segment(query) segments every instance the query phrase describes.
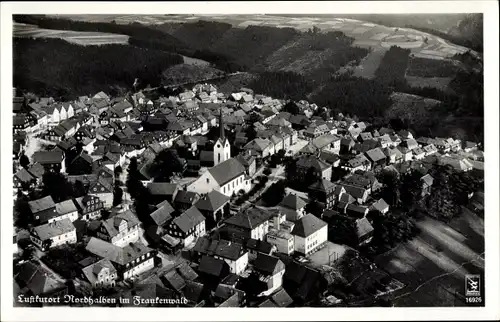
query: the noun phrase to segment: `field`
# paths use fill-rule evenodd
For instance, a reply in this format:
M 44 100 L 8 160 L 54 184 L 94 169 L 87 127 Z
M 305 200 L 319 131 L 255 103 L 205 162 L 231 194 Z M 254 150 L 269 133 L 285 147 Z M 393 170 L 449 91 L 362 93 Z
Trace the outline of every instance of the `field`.
M 408 286 L 394 294 L 391 300 L 395 306 L 464 306 L 464 287 L 466 274 L 484 274 L 484 221 L 468 210 L 464 210 L 463 214 L 448 224 L 430 219 L 421 220 L 417 224 L 421 231 L 420 235 L 408 242 L 397 247 L 392 251 L 378 257 L 375 262 L 382 268 L 386 270 L 397 279 L 404 283 Z
M 89 32 L 72 31 L 43 29 L 33 25 L 14 23 L 13 32 L 14 37 L 52 38 L 59 38 L 78 45 L 92 45 L 115 44 L 127 44 L 128 42 L 129 36 L 109 33 Z
M 370 79 L 375 77 L 375 72 L 378 68 L 382 59 L 387 51 L 383 49 L 377 49 L 369 53 L 354 70 L 354 76 L 358 77 L 362 77 Z

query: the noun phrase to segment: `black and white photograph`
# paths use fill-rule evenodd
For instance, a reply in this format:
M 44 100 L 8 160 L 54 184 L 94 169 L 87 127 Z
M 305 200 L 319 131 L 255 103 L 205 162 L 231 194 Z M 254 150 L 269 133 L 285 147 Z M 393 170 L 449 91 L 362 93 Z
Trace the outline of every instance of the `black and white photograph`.
M 80 3 L 81 10 L 67 6 L 10 6 L 8 15 L 2 13 L 2 50 L 12 51 L 2 78 L 2 289 L 9 284 L 7 297 L 1 303 L 11 307 L 8 320 L 17 321 L 16 314 L 35 307 L 51 320 L 80 318 L 64 308 L 105 309 L 110 320 L 128 318 L 123 308 L 163 309 L 179 320 L 196 313 L 198 319 L 230 319 L 222 310 L 206 312 L 205 308 L 246 308 L 244 315 L 238 309 L 232 319 L 336 318 L 301 315 L 295 308 L 326 308 L 348 314 L 354 308 L 367 310 L 364 318 L 370 318 L 370 307 L 393 313 L 396 308 L 454 308 L 455 318 L 482 316 L 478 314 L 459 315 L 460 308 L 473 308 L 488 318 L 498 318 L 498 145 L 498 4 L 486 1 L 474 7 L 466 1 L 442 5 L 432 13 L 432 1 L 426 1 L 419 13 L 417 3 L 403 11 L 371 11 L 356 3 L 315 2 L 314 13 L 291 12 L 278 2 L 241 12 L 236 2 L 180 4 L 148 3 L 148 13 L 134 10 L 138 3 L 111 3 L 111 10 L 104 10 L 104 3 Z M 159 318 L 139 310 L 134 320 Z M 419 310 L 420 319 L 438 318 Z M 309 6 L 304 2 L 289 2 L 291 7 Z M 399 320 L 413 318 L 399 311 Z M 275 309 L 255 312 L 247 308 Z

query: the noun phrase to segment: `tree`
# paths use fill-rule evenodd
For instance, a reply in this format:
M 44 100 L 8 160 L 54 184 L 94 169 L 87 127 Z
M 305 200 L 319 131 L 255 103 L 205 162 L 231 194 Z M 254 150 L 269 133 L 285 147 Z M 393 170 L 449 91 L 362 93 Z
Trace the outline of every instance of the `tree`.
M 299 114 L 301 110 L 300 109 L 296 103 L 292 101 L 288 101 L 283 108 L 283 111 L 286 112 L 291 113 L 289 114 L 295 115 Z
M 262 198 L 263 202 L 269 207 L 275 206 L 282 201 L 285 196 L 285 189 L 286 185 L 284 180 L 280 180 L 278 181 L 273 184 L 263 193 Z
M 123 190 L 119 187 L 115 187 L 114 191 L 113 202 L 113 206 L 116 206 L 121 204 L 122 202 L 123 194 Z
M 377 252 L 383 252 L 393 247 L 399 243 L 406 241 L 415 236 L 418 231 L 412 218 L 403 212 L 391 211 L 391 212 L 383 215 L 377 212 L 372 213 L 372 225 L 374 229 L 373 238 L 371 242 L 372 247 L 374 247 Z
M 400 204 L 400 180 L 397 174 L 390 172 L 384 171 L 379 178 L 379 180 L 383 185 L 383 187 L 380 194 L 383 199 L 391 206 L 395 207 Z
M 324 210 L 322 206 L 317 200 L 313 199 L 311 199 L 309 203 L 305 206 L 305 212 L 308 213 L 312 214 L 317 217 L 320 218 Z
M 18 189 L 17 197 L 14 203 L 14 225 L 17 227 L 27 229 L 33 221 L 33 217 L 28 202 L 31 200 L 26 196 Z
M 335 182 L 339 180 L 342 180 L 348 173 L 349 175 L 349 171 L 344 169 L 340 167 L 333 167 L 332 170 L 332 175 L 330 180 L 331 182 Z
M 139 174 L 138 169 L 137 160 L 134 156 L 130 161 L 128 169 L 128 175 L 127 182 L 126 182 L 128 193 L 132 196 L 130 197 L 135 198 L 138 196 L 139 188 L 142 184 L 139 179 Z
M 30 163 L 29 160 L 29 158 L 23 153 L 20 157 L 20 161 L 19 159 L 20 164 L 23 168 L 27 169 Z
M 401 207 L 407 211 L 412 211 L 421 207 L 421 193 L 422 181 L 421 183 L 422 173 L 417 170 L 412 170 L 412 171 L 402 176 L 401 185 L 399 189 L 401 202 Z
M 169 182 L 174 174 L 182 174 L 185 169 L 177 152 L 175 149 L 165 149 L 159 153 L 153 162 L 151 168 L 153 172 L 156 176 L 154 181 L 160 181 Z
M 351 218 L 344 216 L 333 216 L 328 222 L 328 227 L 330 240 L 335 243 L 347 245 L 351 247 L 357 247 L 359 244 L 359 240 L 357 232 L 357 226 L 355 221 Z
M 121 166 L 117 166 L 114 171 L 115 176 L 119 176 L 123 171 L 122 167 Z
M 49 172 L 45 172 L 42 178 L 43 186 L 43 193 L 46 195 L 50 195 L 55 203 L 60 202 L 69 199 L 73 197 L 74 190 L 73 186 L 67 179 L 63 174 L 59 173 Z

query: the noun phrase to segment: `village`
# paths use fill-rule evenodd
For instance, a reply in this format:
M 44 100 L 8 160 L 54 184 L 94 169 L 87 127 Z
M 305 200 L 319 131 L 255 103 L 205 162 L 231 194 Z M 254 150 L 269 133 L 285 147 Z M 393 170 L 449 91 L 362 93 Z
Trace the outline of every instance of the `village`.
M 112 298 L 179 299 L 177 304 L 162 302 L 159 306 L 210 307 L 251 307 L 340 306 L 370 300 L 403 288 L 404 284 L 378 268 L 359 252 L 371 246 L 377 219 L 390 215 L 395 204 L 390 193 L 384 193 L 388 184 L 380 179 L 388 173 L 399 178 L 413 177 L 411 201 L 423 202 L 432 195 L 435 182 L 431 168 L 439 165 L 456 174 L 483 170 L 484 157 L 481 143 L 448 138 L 416 136 L 410 129 L 392 129 L 389 125 L 378 127 L 348 115 L 330 115 L 327 109 L 306 101 L 291 102 L 255 93 L 247 87 L 232 93 L 220 93 L 215 85 L 205 83 L 165 93 L 151 90 L 136 91 L 116 98 L 102 92 L 61 103 L 49 97 L 14 96 L 13 134 L 14 138 L 13 168 L 15 293 L 25 296 L 107 296 Z M 485 207 L 481 192 L 466 191 L 467 207 L 478 214 Z M 372 272 L 361 280 L 354 270 Z M 346 265 L 357 267 L 352 271 L 344 271 Z M 116 300 L 115 305 L 128 305 Z

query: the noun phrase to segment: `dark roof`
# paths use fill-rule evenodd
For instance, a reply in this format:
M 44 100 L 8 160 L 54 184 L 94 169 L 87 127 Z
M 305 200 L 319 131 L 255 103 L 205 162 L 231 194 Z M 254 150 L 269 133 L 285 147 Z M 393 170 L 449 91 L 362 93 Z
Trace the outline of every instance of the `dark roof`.
M 192 206 L 178 217 L 176 217 L 173 221 L 174 224 L 181 230 L 185 233 L 188 233 L 190 229 L 194 228 L 197 225 L 206 220 L 205 219 L 205 218 L 201 213 L 196 207 Z
M 386 158 L 386 156 L 380 148 L 376 148 L 366 152 L 366 154 L 368 157 L 372 162 L 376 162 L 381 160 L 385 160 Z
M 190 205 L 192 205 L 197 201 L 198 195 L 197 193 L 191 191 L 179 190 L 176 195 L 174 201 L 174 203 L 182 203 Z
M 206 195 L 202 196 L 198 202 L 194 205 L 200 210 L 213 211 L 219 210 L 218 209 L 224 205 L 229 202 L 230 198 L 227 196 L 215 190 L 212 190 L 211 192 Z
M 120 247 L 94 237 L 92 237 L 86 246 L 86 250 L 98 256 L 109 259 L 111 262 L 116 263 L 122 266 L 135 260 L 145 254 L 152 250 L 145 246 L 141 242 L 137 242 L 131 245 L 129 244 L 123 247 Z
M 311 214 L 307 214 L 295 222 L 295 225 L 292 231 L 292 234 L 302 237 L 306 237 L 316 232 L 327 225 L 324 221 Z
M 314 156 L 307 156 L 309 155 L 299 158 L 299 159 L 296 164 L 297 164 L 297 167 L 308 168 L 312 167 L 317 170 L 321 171 L 330 167 L 332 166 L 326 163 Z
M 200 283 L 193 281 L 188 280 L 187 282 L 186 280 L 186 285 L 183 290 L 183 295 L 184 295 L 186 299 L 195 303 L 199 303 L 202 299 L 203 291 L 205 287 L 202 283 Z
M 277 307 L 277 306 L 274 302 L 269 299 L 266 299 L 265 301 L 260 304 L 259 303 L 259 307 Z
M 164 276 L 165 279 L 171 287 L 177 291 L 179 291 L 183 289 L 186 285 L 186 283 L 184 279 L 174 270 L 167 272 Z
M 30 209 L 33 214 L 49 209 L 54 208 L 55 211 L 55 204 L 51 196 L 47 196 L 42 198 L 28 202 L 28 205 Z
M 227 263 L 222 260 L 214 258 L 210 256 L 203 256 L 198 267 L 199 272 L 218 277 L 222 277 L 225 265 L 227 268 Z
M 227 219 L 225 222 L 227 224 L 250 229 L 257 227 L 267 221 L 273 215 L 265 210 L 261 208 L 256 207 L 252 207 L 247 209 L 243 212 L 241 212 Z
M 293 302 L 292 298 L 289 295 L 284 289 L 280 289 L 279 291 L 273 294 L 271 298 L 272 298 L 273 302 L 279 307 L 286 307 L 290 306 Z
M 228 182 L 245 173 L 245 169 L 242 164 L 235 159 L 231 158 L 217 165 L 209 170 L 210 173 L 214 178 L 221 187 Z
M 175 209 L 166 200 L 162 202 L 160 207 L 150 214 L 150 216 L 156 224 L 156 225 L 161 226 L 167 222 L 171 219 L 172 219 L 172 215 L 175 211 Z
M 128 210 L 118 214 L 102 222 L 103 227 L 104 227 L 110 237 L 114 237 L 120 233 L 119 228 L 120 224 L 124 223 L 125 221 L 127 229 L 137 226 L 141 223 L 136 216 L 132 211 Z
M 64 155 L 62 151 L 57 151 L 53 150 L 55 151 L 38 151 L 33 154 L 33 162 L 37 162 L 41 164 L 61 163 L 64 157 Z
M 285 270 L 285 266 L 283 262 L 277 257 L 268 255 L 261 253 L 257 253 L 257 257 L 253 263 L 255 270 L 262 274 L 270 275 L 274 275 L 277 273 Z
M 245 247 L 250 250 L 252 250 L 263 253 L 268 254 L 272 251 L 273 245 L 266 241 L 264 241 L 253 239 L 248 239 L 245 244 Z
M 183 263 L 176 268 L 178 273 L 187 281 L 190 280 L 195 280 L 198 276 L 198 275 L 187 263 Z
M 244 254 L 244 250 L 241 244 L 228 241 L 224 240 L 210 240 L 205 237 L 199 239 L 193 249 L 193 250 L 205 255 L 214 256 L 220 257 L 232 260 L 234 261 L 238 259 Z
M 309 186 L 309 189 L 322 191 L 327 192 L 329 192 L 335 189 L 336 187 L 336 185 L 330 181 L 326 179 L 322 179 Z
M 292 194 L 288 194 L 288 195 L 284 197 L 280 204 L 282 206 L 291 209 L 296 210 L 304 208 L 306 206 L 306 202 L 303 199 L 296 195 Z

